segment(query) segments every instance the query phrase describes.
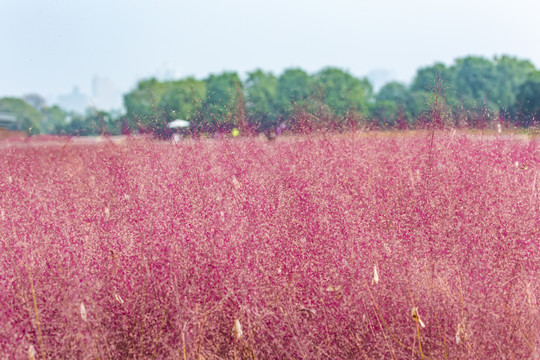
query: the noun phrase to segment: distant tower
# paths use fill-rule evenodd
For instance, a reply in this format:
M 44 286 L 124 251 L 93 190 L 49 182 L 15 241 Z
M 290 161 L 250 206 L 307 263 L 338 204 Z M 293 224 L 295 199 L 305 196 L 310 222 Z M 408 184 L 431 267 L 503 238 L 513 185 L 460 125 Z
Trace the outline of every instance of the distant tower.
M 122 106 L 122 98 L 121 93 L 117 90 L 115 86 L 109 78 L 105 77 L 95 76 L 92 83 L 92 105 L 100 110 L 104 110 L 109 111 L 115 109 L 120 109 Z
M 84 94 L 80 92 L 78 87 L 75 85 L 71 94 L 60 95 L 58 98 L 58 105 L 62 108 L 69 111 L 74 111 L 80 113 L 84 113 L 89 106 L 90 105 L 88 97 Z
M 382 87 L 387 83 L 392 80 L 395 76 L 393 71 L 385 69 L 376 69 L 369 72 L 366 77 L 370 82 L 373 86 L 375 92 L 379 91 L 381 87 Z

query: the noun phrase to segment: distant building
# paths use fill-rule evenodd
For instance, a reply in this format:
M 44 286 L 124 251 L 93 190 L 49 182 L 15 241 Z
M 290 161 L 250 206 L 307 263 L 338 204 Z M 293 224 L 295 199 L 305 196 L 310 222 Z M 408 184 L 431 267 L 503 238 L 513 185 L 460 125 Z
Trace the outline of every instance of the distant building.
M 20 125 L 15 115 L 10 113 L 0 112 L 0 128 L 10 130 L 20 130 Z
M 173 66 L 168 62 L 165 62 L 161 67 L 156 73 L 155 75 L 159 80 L 164 81 L 172 81 L 178 79 L 182 77 L 182 72 L 178 69 Z
M 10 113 L 0 112 L 0 141 L 3 140 L 13 138 L 27 138 L 27 132 L 20 130 L 21 127 L 17 117 L 13 114 Z
M 80 92 L 78 87 L 75 85 L 71 94 L 61 95 L 58 98 L 58 105 L 65 110 L 72 111 L 80 113 L 84 113 L 89 106 L 90 106 L 90 102 L 88 97 L 84 94 Z
M 391 81 L 396 77 L 393 71 L 385 69 L 376 69 L 369 72 L 366 77 L 370 82 L 373 86 L 375 92 L 377 92 L 387 83 Z
M 110 79 L 103 77 L 97 76 L 93 78 L 92 89 L 92 98 L 91 100 L 92 106 L 100 110 L 104 110 L 109 111 L 114 110 L 118 110 L 122 108 L 122 94 L 117 89 Z
M 23 100 L 35 108 L 36 110 L 41 111 L 46 105 L 46 101 L 44 97 L 39 94 L 35 93 L 31 93 L 23 96 Z

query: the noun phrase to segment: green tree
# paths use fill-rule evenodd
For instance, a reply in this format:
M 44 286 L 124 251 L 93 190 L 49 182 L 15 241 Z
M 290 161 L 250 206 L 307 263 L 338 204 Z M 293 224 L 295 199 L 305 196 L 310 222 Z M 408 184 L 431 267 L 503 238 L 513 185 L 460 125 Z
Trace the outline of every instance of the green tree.
M 175 119 L 181 119 L 192 120 L 196 119 L 202 108 L 206 95 L 206 86 L 204 82 L 190 77 L 184 79 L 173 81 L 161 82 L 154 78 L 140 81 L 135 89 L 124 96 L 124 101 L 127 112 L 127 117 L 130 121 L 132 125 L 154 131 L 160 132 L 164 130 L 169 122 Z
M 345 116 L 348 111 L 361 112 L 367 115 L 368 103 L 372 100 L 373 92 L 373 88 L 367 79 L 359 79 L 354 77 L 349 73 L 337 68 L 329 68 L 321 70 L 317 75 L 317 86 L 322 102 L 329 107 L 332 112 L 341 117 Z
M 313 78 L 303 70 L 296 68 L 286 70 L 279 76 L 277 87 L 277 111 L 284 117 L 289 117 L 294 107 L 300 105 L 305 105 L 313 94 Z
M 517 94 L 515 107 L 520 113 L 517 123 L 523 126 L 529 126 L 539 121 L 540 117 L 540 71 L 536 71 L 530 74 L 528 78 L 519 88 Z
M 452 70 L 448 68 L 442 63 L 435 63 L 434 65 L 426 67 L 420 68 L 417 72 L 411 86 L 410 90 L 413 92 L 431 92 L 436 85 L 436 82 L 440 81 L 446 85 L 452 83 L 453 77 Z
M 247 99 L 246 107 L 251 120 L 257 124 L 259 128 L 266 129 L 274 125 L 279 114 L 278 114 L 276 109 L 277 105 L 277 99 L 278 79 L 271 73 L 266 73 L 261 70 L 255 70 L 255 71 L 248 73 L 248 77 L 245 83 L 245 91 Z
M 120 134 L 120 130 L 119 117 L 114 117 L 110 113 L 103 111 L 96 111 L 88 109 L 86 113 L 83 115 L 75 113 L 69 113 L 63 123 L 55 127 L 55 132 L 64 135 L 88 136 L 107 135 L 116 135 Z
M 499 108 L 504 110 L 509 109 L 516 103 L 516 97 L 519 92 L 521 86 L 535 70 L 534 64 L 527 60 L 521 60 L 514 57 L 506 56 L 496 57 L 494 58 L 495 66 L 496 79 L 493 91 L 496 94 L 495 99 L 497 101 Z
M 405 121 L 410 122 L 420 113 L 413 112 L 413 108 L 417 106 L 408 88 L 404 84 L 397 82 L 391 82 L 384 85 L 379 91 L 376 96 L 376 101 L 371 108 L 371 115 L 375 120 L 379 126 L 392 126 L 396 125 L 398 121 Z M 407 124 L 399 124 L 403 126 Z
M 384 85 L 379 91 L 376 96 L 376 101 L 394 101 L 397 105 L 401 105 L 405 106 L 409 101 L 410 96 L 409 91 L 405 85 L 401 83 L 397 82 L 391 82 Z
M 396 102 L 391 100 L 377 100 L 372 106 L 371 111 L 371 115 L 373 119 L 379 127 L 391 127 L 395 126 L 399 115 L 399 108 Z
M 461 104 L 470 109 L 480 109 L 484 107 L 484 101 L 489 109 L 493 109 L 497 108 L 497 99 L 498 94 L 495 67 L 493 63 L 488 59 L 481 57 L 469 56 L 464 58 L 458 59 L 452 69 L 454 76 L 455 93 Z
M 410 117 L 410 121 L 413 122 L 423 113 L 425 112 L 428 107 L 428 100 L 430 97 L 430 92 L 426 91 L 417 91 L 413 92 L 410 92 L 408 104 L 406 110 Z
M 15 115 L 19 123 L 20 130 L 24 130 L 31 134 L 36 134 L 41 132 L 41 124 L 43 117 L 35 108 L 23 100 L 18 98 L 8 97 L 0 98 L 0 112 L 7 112 Z
M 57 133 L 62 127 L 66 125 L 66 119 L 68 116 L 67 112 L 62 109 L 57 105 L 50 107 L 43 107 L 41 112 L 43 116 L 42 130 L 46 133 Z
M 160 107 L 167 122 L 177 119 L 191 120 L 195 118 L 202 108 L 203 101 L 205 100 L 206 94 L 206 86 L 204 82 L 190 77 L 184 79 L 164 83 L 164 92 L 160 100 Z
M 242 92 L 242 84 L 237 72 L 225 72 L 217 75 L 211 74 L 205 81 L 207 90 L 205 102 L 205 109 L 203 110 L 204 120 L 208 125 L 220 127 L 238 125 L 240 115 L 238 110 L 238 106 Z
M 407 111 L 413 122 L 422 117 L 422 121 L 429 122 L 434 122 L 439 126 L 451 123 L 453 114 L 451 110 L 458 105 L 458 101 L 455 95 L 455 69 L 452 67 L 448 68 L 443 63 L 434 63 L 436 64 L 418 69 L 410 88 L 410 97 Z
M 133 126 L 153 130 L 164 127 L 165 120 L 162 117 L 162 111 L 160 107 L 161 100 L 166 90 L 166 86 L 161 82 L 154 78 L 141 80 L 135 89 L 124 95 L 124 104 L 126 108 L 127 116 Z

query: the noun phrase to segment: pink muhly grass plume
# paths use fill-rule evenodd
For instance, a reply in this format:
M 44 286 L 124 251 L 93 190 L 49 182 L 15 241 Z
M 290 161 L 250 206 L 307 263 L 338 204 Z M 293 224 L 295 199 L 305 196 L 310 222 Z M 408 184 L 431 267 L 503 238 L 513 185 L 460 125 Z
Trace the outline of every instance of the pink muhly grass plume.
M 277 138 L 272 141 L 256 138 L 184 140 L 176 143 L 128 138 L 122 144 L 103 143 L 34 144 L 31 139 L 21 146 L 0 148 L 0 348 L 4 358 L 189 359 L 193 358 L 404 359 L 535 358 L 538 350 L 539 246 L 538 149 L 534 139 L 469 134 L 460 130 L 431 132 L 328 134 Z

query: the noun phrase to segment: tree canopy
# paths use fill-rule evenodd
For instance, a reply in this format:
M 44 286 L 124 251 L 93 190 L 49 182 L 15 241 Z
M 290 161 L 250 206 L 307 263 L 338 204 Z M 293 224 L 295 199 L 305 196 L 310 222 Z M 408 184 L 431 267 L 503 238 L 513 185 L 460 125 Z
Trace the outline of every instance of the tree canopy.
M 0 99 L 0 112 L 5 112 L 10 113 L 16 116 L 19 123 L 19 128 L 33 134 L 41 132 L 41 123 L 43 119 L 42 114 L 27 102 L 18 98 L 7 97 Z
M 309 73 L 299 68 L 288 68 L 278 75 L 259 69 L 249 72 L 242 78 L 237 72 L 229 71 L 210 75 L 204 79 L 189 77 L 164 81 L 153 78 L 140 80 L 134 89 L 124 95 L 125 114 L 111 114 L 100 111 L 89 111 L 85 114 L 68 113 L 57 106 L 48 107 L 40 94 L 30 94 L 22 98 L 0 98 L 0 111 L 10 112 L 17 116 L 23 129 L 32 132 L 83 134 L 118 133 L 127 130 L 160 132 L 167 128 L 168 122 L 177 119 L 190 120 L 193 129 L 204 131 L 228 131 L 234 127 L 255 129 L 265 131 L 313 122 L 333 128 L 359 125 L 381 127 L 411 127 L 431 123 L 475 126 L 500 119 L 522 126 L 535 125 L 540 117 L 540 73 L 530 61 L 505 55 L 490 59 L 478 56 L 468 56 L 456 59 L 452 64 L 435 63 L 418 69 L 410 85 L 394 81 L 387 83 L 376 93 L 367 79 L 356 77 L 341 68 L 328 67 L 314 73 Z

